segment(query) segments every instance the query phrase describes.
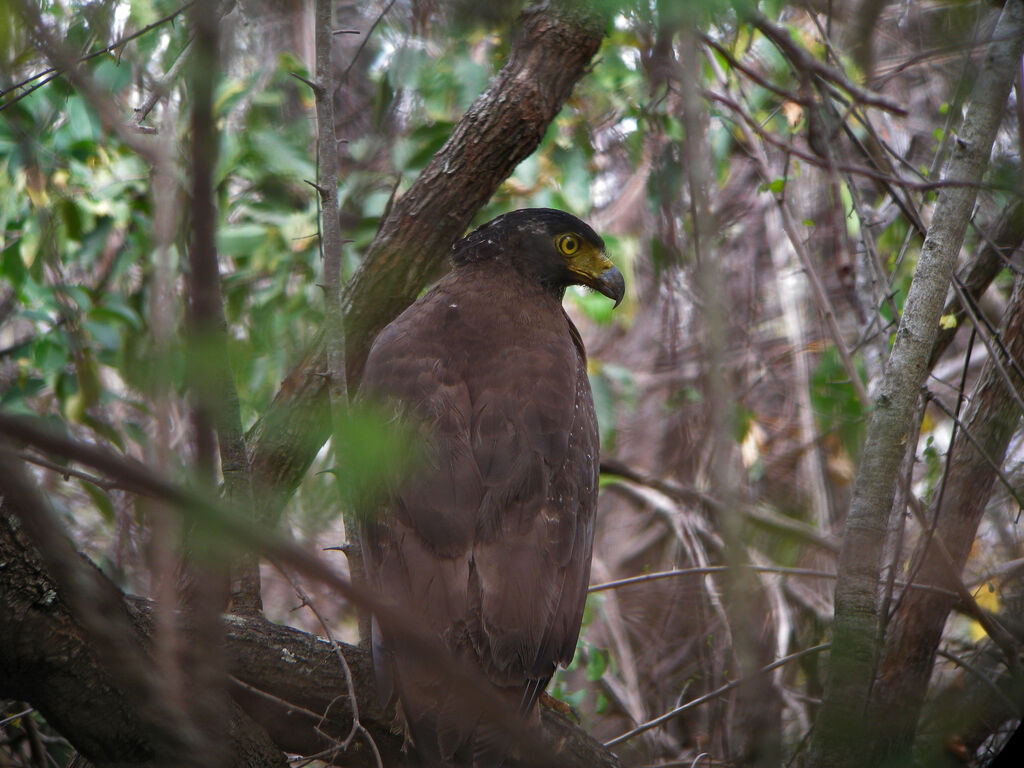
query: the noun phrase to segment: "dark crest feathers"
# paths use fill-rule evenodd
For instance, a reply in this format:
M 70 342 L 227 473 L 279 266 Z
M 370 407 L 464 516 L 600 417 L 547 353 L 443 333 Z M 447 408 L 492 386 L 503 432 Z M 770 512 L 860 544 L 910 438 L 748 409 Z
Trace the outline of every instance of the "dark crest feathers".
M 527 208 L 506 213 L 480 226 L 452 246 L 452 258 L 456 266 L 490 258 L 506 251 L 508 247 L 525 236 L 545 236 L 552 237 L 560 233 L 570 231 L 578 233 L 600 250 L 604 250 L 604 241 L 589 225 L 572 215 L 556 209 L 540 208 Z

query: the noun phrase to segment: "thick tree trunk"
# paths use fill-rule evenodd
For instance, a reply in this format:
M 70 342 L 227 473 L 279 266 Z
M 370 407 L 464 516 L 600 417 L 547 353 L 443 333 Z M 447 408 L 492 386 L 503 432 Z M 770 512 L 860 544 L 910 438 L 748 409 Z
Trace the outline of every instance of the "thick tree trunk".
M 865 717 L 878 649 L 879 608 L 878 591 L 886 531 L 906 441 L 913 431 L 912 420 L 938 330 L 944 299 L 999 123 L 1003 117 L 1009 89 L 1019 69 L 1024 39 L 1024 1 L 1012 0 L 1005 5 L 997 25 L 963 125 L 943 178 L 962 184 L 943 189 L 909 289 L 901 321 L 868 429 L 862 463 L 856 479 L 841 552 L 835 598 L 835 619 L 827 688 L 814 732 L 810 763 L 813 768 L 842 768 L 862 765 L 866 754 L 874 753 L 874 724 Z
M 365 357 L 377 333 L 415 299 L 421 290 L 444 269 L 451 244 L 462 235 L 478 210 L 523 159 L 532 153 L 578 81 L 584 75 L 603 38 L 603 21 L 571 10 L 571 4 L 547 3 L 527 10 L 507 63 L 458 123 L 449 138 L 407 192 L 395 201 L 360 267 L 343 292 L 349 389 L 356 389 Z M 247 435 L 258 498 L 264 506 L 264 519 L 273 522 L 329 435 L 325 349 L 322 337 L 286 378 L 268 411 Z

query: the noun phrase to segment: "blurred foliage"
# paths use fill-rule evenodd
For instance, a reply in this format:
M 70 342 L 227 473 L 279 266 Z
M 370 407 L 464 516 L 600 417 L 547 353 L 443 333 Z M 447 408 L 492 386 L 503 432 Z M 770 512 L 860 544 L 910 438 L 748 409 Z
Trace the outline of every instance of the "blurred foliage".
M 858 456 L 865 428 L 864 414 L 852 384 L 840 361 L 838 353 L 834 348 L 828 348 L 822 355 L 811 379 L 811 402 L 819 427 L 823 434 L 833 430 L 839 437 L 847 453 L 852 456 Z

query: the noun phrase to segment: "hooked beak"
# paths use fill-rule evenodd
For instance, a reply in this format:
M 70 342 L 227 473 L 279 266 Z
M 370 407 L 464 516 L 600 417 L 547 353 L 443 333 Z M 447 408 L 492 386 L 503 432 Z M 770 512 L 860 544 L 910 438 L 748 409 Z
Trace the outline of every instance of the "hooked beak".
M 616 308 L 624 297 L 625 289 L 625 282 L 622 274 L 607 257 L 603 251 L 588 244 L 580 249 L 580 253 L 567 259 L 567 267 L 572 276 L 572 281 L 593 289 L 614 300 Z
M 610 266 L 587 284 L 591 287 L 607 297 L 613 299 L 616 307 L 620 304 L 624 296 L 625 290 L 625 284 L 623 276 L 619 270 L 614 266 Z

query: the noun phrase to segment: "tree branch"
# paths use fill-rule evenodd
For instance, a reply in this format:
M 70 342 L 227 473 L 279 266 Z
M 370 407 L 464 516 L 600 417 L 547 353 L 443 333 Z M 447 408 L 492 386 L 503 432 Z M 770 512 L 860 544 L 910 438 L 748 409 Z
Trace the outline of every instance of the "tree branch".
M 4 495 L 0 515 L 0 624 L 0 695 L 28 700 L 98 768 L 110 765 L 203 765 L 193 729 L 186 716 L 169 702 L 145 643 L 131 620 L 120 592 L 95 568 L 74 551 L 46 503 L 6 448 L 0 448 L 0 488 Z M 284 760 L 265 734 L 235 706 L 227 707 L 225 735 L 226 765 L 283 768 Z
M 985 243 L 975 257 L 968 262 L 958 273 L 958 278 L 968 299 L 976 304 L 988 288 L 992 281 L 1007 264 L 1009 259 L 1024 241 L 1024 202 L 1018 199 L 1009 204 L 1002 213 L 995 228 L 995 233 L 989 238 L 985 238 Z M 969 307 L 964 306 L 959 297 L 953 297 L 943 309 L 942 316 L 952 316 L 955 322 L 940 330 L 929 361 L 929 370 L 934 367 L 952 341 L 958 329 L 967 317 Z
M 72 60 L 77 64 L 83 63 L 92 59 L 110 52 L 147 33 L 173 20 L 194 4 L 195 0 L 190 0 L 170 13 L 146 26 L 122 37 L 102 48 L 81 56 Z M 0 90 L 0 98 L 35 81 L 45 77 L 44 81 L 25 92 L 18 94 L 11 99 L 0 104 L 0 111 L 26 96 L 37 88 L 51 81 L 65 72 L 58 66 L 51 66 L 5 88 Z
M 325 350 L 326 374 L 332 425 L 336 435 L 343 426 L 343 418 L 348 410 L 348 389 L 346 381 L 345 323 L 341 300 L 342 290 L 341 274 L 343 240 L 339 222 L 337 140 L 335 131 L 334 98 L 337 84 L 334 77 L 331 0 L 317 0 L 315 7 L 315 44 L 316 82 L 314 88 L 317 123 L 318 192 L 320 196 L 321 220 L 321 245 L 326 293 Z M 338 501 L 342 506 L 346 540 L 345 553 L 352 582 L 359 589 L 366 583 L 358 525 L 353 510 L 344 504 L 340 485 L 336 483 Z M 371 617 L 365 610 L 359 610 L 358 617 L 360 641 L 365 644 L 370 643 Z M 342 459 L 335 449 L 335 461 Z M 361 42 L 367 43 L 368 35 Z

